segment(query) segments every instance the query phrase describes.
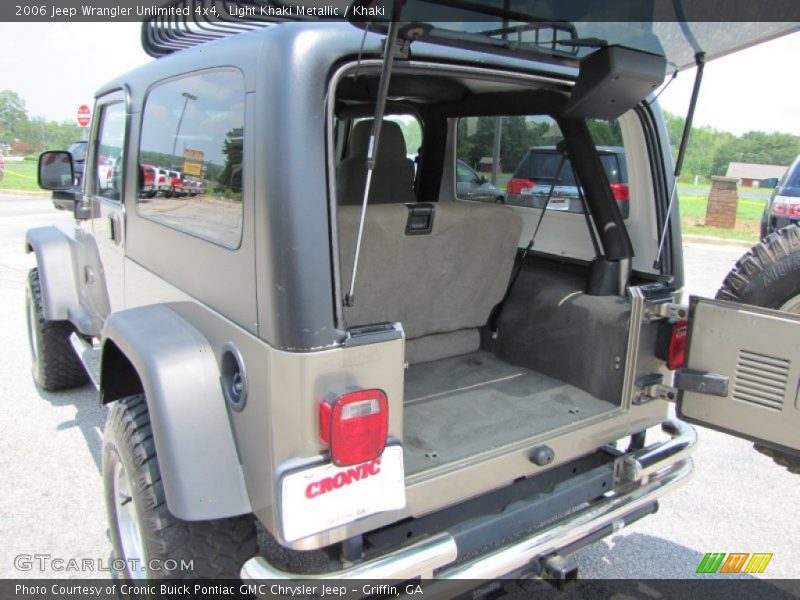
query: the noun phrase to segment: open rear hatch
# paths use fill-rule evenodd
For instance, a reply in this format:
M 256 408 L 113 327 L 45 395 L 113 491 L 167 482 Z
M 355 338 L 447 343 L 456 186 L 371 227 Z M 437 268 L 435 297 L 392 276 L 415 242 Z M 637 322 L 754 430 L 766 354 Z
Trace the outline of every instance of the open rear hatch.
M 800 449 L 800 348 L 797 343 L 800 326 L 800 315 L 724 301 L 692 297 L 690 303 L 686 366 L 676 374 L 675 385 L 680 391 L 678 400 L 679 416 L 683 419 L 798 454 Z
M 800 5 L 792 0 L 752 0 L 746 3 L 721 3 L 708 0 L 697 1 L 621 0 L 569 3 L 558 0 L 490 0 L 479 2 L 467 0 L 404 0 L 401 19 L 406 24 L 425 25 L 414 27 L 414 40 L 539 60 L 547 57 L 567 65 L 578 66 L 582 59 L 605 46 L 616 45 L 665 56 L 669 65 L 681 70 L 695 65 L 695 54 L 702 52 L 710 60 L 797 30 L 800 17 Z M 393 11 L 393 0 L 372 1 L 328 0 L 243 0 L 220 2 L 213 0 L 172 0 L 164 5 L 182 9 L 182 13 L 149 18 L 143 23 L 142 45 L 151 56 L 160 56 L 212 40 L 283 22 L 303 22 L 348 20 L 371 31 L 386 33 Z

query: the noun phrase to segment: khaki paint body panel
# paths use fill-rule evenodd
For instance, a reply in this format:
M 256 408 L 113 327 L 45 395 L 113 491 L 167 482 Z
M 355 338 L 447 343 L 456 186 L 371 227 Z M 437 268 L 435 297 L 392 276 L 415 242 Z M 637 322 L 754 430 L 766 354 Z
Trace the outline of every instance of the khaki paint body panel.
M 223 344 L 233 343 L 242 355 L 248 383 L 247 401 L 242 412 L 228 411 L 254 514 L 277 536 L 281 537 L 277 487 L 283 470 L 324 460 L 325 448 L 319 440 L 317 403 L 329 393 L 339 393 L 350 387 L 384 389 L 389 399 L 389 435 L 403 441 L 404 345 L 403 339 L 352 347 L 341 346 L 308 353 L 289 352 L 276 349 L 151 272 L 128 259 L 126 266 L 126 302 L 129 307 L 152 303 L 165 303 L 207 337 L 219 362 Z M 622 406 L 602 415 L 552 431 L 420 473 L 407 479 L 407 504 L 404 510 L 382 513 L 290 544 L 293 549 L 319 548 L 410 516 L 420 516 L 505 486 L 522 476 L 531 476 L 593 452 L 605 444 L 661 423 L 667 416 L 667 402 L 654 401 L 641 406 L 630 406 L 630 398 L 623 398 Z M 647 342 L 628 349 L 641 356 L 628 358 L 637 375 L 655 366 L 646 357 L 653 331 L 645 326 L 636 333 Z M 527 457 L 532 447 L 545 443 L 555 451 L 555 461 L 546 467 L 535 466 Z
M 687 365 L 690 369 L 729 377 L 727 395 L 723 397 L 684 390 L 680 402 L 681 415 L 690 420 L 756 440 L 763 440 L 800 450 L 800 346 L 797 342 L 800 335 L 800 316 L 752 306 L 702 298 L 692 298 L 691 330 L 689 335 Z

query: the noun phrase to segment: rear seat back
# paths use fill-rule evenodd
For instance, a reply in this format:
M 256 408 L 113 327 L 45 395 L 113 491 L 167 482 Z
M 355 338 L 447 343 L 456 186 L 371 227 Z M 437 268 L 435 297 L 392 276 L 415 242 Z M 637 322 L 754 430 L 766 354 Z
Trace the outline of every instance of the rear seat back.
M 374 204 L 400 202 L 415 202 L 414 187 L 414 162 L 407 158 L 407 151 L 405 141 L 401 128 L 396 122 L 384 120 L 382 126 L 378 152 L 370 190 L 369 203 Z M 337 186 L 337 201 L 341 204 L 362 204 L 367 171 L 366 161 L 373 120 L 366 120 L 356 123 L 351 134 L 348 155 L 338 167 L 336 176 Z
M 493 308 L 504 296 L 513 266 L 523 221 L 518 214 L 509 207 L 456 202 L 435 204 L 432 228 L 430 234 L 406 235 L 409 207 L 404 204 L 386 204 L 369 206 L 367 210 L 355 291 L 355 306 L 345 308 L 344 317 L 349 326 L 383 322 L 401 322 L 407 339 L 406 357 L 409 364 L 471 352 L 478 348 L 479 336 L 476 328 L 486 323 Z M 342 281 L 349 283 L 360 212 L 359 206 L 339 206 L 338 218 Z

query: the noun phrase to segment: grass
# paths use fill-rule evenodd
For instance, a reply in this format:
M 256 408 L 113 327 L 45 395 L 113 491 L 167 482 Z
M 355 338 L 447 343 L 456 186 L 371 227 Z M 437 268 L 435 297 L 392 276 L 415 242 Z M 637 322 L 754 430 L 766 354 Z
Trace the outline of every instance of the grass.
M 679 202 L 682 230 L 684 234 L 696 234 L 722 238 L 737 239 L 757 243 L 760 233 L 760 220 L 765 204 L 765 199 L 740 198 L 738 204 L 736 225 L 733 230 L 711 227 L 705 227 L 704 223 L 707 204 L 707 196 L 679 194 Z
M 31 191 L 41 191 L 38 185 L 37 178 L 37 163 L 22 161 L 24 162 L 10 162 L 6 161 L 4 178 L 0 185 L 0 189 Z
M 695 184 L 688 182 L 680 182 L 678 185 L 678 189 L 679 193 L 691 190 L 704 190 L 705 192 L 709 192 L 711 187 L 710 183 L 702 183 Z M 773 188 L 764 188 L 752 187 L 738 186 L 738 192 L 741 193 L 755 194 L 767 198 L 773 192 Z

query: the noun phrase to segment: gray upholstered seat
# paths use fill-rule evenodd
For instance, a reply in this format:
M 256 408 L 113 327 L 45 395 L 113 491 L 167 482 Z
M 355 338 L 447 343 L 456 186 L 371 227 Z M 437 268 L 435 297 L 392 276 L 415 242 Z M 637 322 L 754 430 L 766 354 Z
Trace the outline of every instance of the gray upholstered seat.
M 376 164 L 371 185 L 369 204 L 415 202 L 414 187 L 414 164 L 406 155 L 406 146 L 402 131 L 397 123 L 390 121 L 383 121 Z M 337 199 L 340 204 L 362 204 L 366 177 L 366 160 L 370 134 L 373 120 L 359 121 L 353 128 L 349 143 L 348 156 L 342 161 L 337 170 Z
M 521 218 L 513 209 L 504 206 L 457 202 L 436 204 L 432 232 L 425 235 L 409 235 L 405 233 L 409 210 L 405 204 L 368 205 L 355 291 L 355 306 L 345 309 L 345 318 L 349 326 L 400 321 L 406 333 L 406 360 L 412 364 L 475 351 L 479 345 L 478 328 L 486 323 L 493 308 L 504 296 L 510 276 L 522 228 Z M 339 240 L 343 282 L 349 282 L 360 210 L 359 206 L 340 206 L 338 210 Z

